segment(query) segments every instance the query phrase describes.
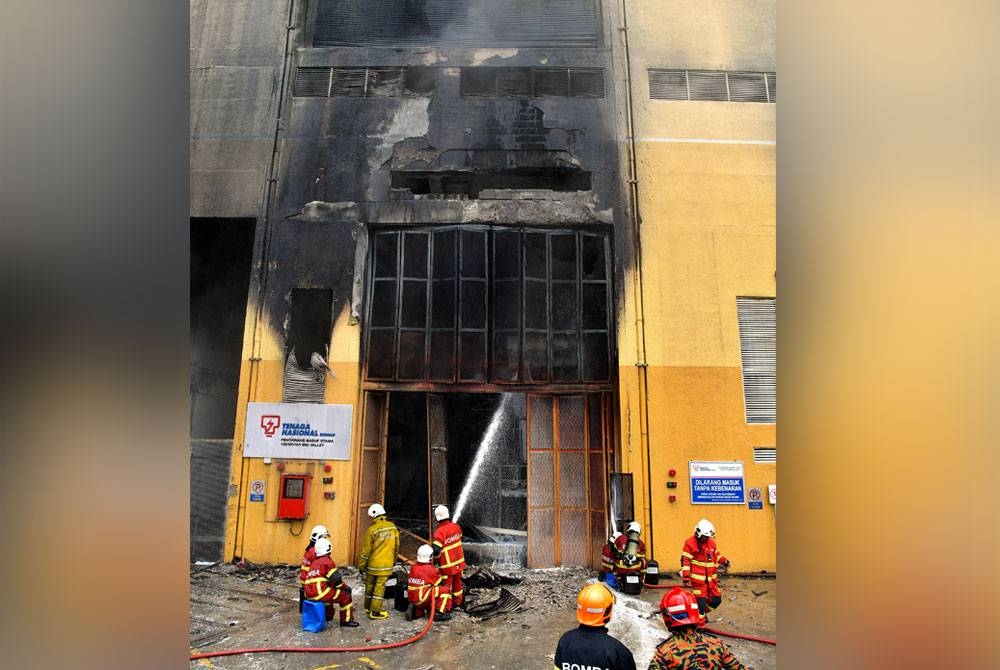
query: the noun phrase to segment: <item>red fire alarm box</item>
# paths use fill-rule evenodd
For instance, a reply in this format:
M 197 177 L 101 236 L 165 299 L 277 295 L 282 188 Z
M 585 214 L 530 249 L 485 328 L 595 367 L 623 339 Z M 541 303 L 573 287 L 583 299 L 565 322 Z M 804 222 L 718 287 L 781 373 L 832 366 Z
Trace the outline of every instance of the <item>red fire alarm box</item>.
M 277 518 L 282 519 L 305 519 L 307 515 L 307 508 L 309 477 L 305 475 L 286 474 L 281 476 L 281 485 L 279 491 L 278 509 Z

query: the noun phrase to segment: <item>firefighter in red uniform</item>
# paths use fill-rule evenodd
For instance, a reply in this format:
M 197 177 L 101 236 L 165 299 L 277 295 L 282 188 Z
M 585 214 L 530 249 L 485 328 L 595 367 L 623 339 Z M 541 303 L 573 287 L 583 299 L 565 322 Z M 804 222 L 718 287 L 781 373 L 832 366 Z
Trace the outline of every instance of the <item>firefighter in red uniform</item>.
M 299 579 L 303 586 L 307 599 L 326 603 L 329 608 L 336 603 L 340 609 L 340 626 L 345 627 L 355 627 L 359 625 L 353 618 L 353 608 L 350 587 L 344 583 L 331 557 L 332 545 L 327 538 L 319 538 L 314 547 L 316 556 L 307 568 L 300 568 Z
M 417 561 L 409 571 L 407 586 L 407 595 L 410 602 L 405 615 L 407 621 L 422 617 L 436 603 L 438 609 L 434 620 L 441 621 L 448 621 L 452 617 L 443 609 L 447 601 L 439 598 L 440 585 L 444 582 L 444 578 L 432 564 L 433 556 L 433 548 L 425 543 L 418 548 L 416 556 Z
M 638 522 L 632 521 L 626 527 L 625 533 L 618 537 L 614 543 L 618 554 L 614 559 L 613 569 L 616 579 L 618 589 L 627 592 L 631 591 L 640 592 L 635 589 L 636 583 L 641 591 L 646 562 L 646 550 L 645 543 L 640 539 L 641 527 Z
M 310 539 L 305 550 L 300 568 L 300 575 L 303 571 L 307 572 L 311 563 L 316 557 L 314 546 L 317 540 L 330 537 L 327 528 L 322 525 L 316 525 L 311 529 Z M 302 613 L 302 601 L 306 598 L 305 593 L 300 581 L 299 613 Z
M 703 616 L 721 605 L 722 600 L 717 567 L 729 567 L 730 561 L 720 553 L 714 539 L 715 535 L 715 528 L 707 519 L 702 519 L 695 527 L 693 536 L 686 540 L 681 553 L 681 567 L 680 574 L 686 586 L 690 587 L 698 603 L 699 610 Z
M 432 538 L 433 550 L 440 571 L 444 578 L 440 591 L 440 597 L 445 603 L 443 612 L 450 612 L 453 607 L 462 607 L 464 603 L 464 597 L 462 581 L 462 574 L 465 566 L 465 562 L 462 541 L 462 529 L 458 524 L 450 520 L 450 513 L 447 507 L 443 505 L 437 505 L 433 511 L 438 524 Z
M 615 542 L 622 534 L 616 530 L 608 539 L 602 549 L 601 566 L 601 571 L 598 578 L 600 582 L 605 582 L 607 574 L 613 572 L 614 563 L 617 552 Z

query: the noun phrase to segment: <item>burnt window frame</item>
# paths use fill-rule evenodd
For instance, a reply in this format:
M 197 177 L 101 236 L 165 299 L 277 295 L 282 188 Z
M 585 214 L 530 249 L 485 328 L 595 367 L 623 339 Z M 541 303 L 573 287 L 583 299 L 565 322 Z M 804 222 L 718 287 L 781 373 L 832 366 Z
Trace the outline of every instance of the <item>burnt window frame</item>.
M 367 276 L 363 373 L 365 382 L 451 384 L 532 385 L 609 385 L 613 382 L 615 360 L 613 246 L 613 232 L 602 227 L 547 228 L 520 226 L 466 225 L 417 227 L 380 227 L 372 229 Z M 423 377 L 401 377 L 401 334 L 421 328 L 402 325 L 404 282 L 425 281 L 426 312 L 423 330 Z M 395 313 L 391 325 L 371 326 L 374 293 L 378 282 L 394 282 Z M 426 235 L 426 277 L 413 277 L 404 274 L 405 235 Z M 499 283 L 516 283 L 518 314 L 513 325 L 497 326 L 496 294 Z M 517 276 L 497 277 L 497 235 L 517 235 Z M 553 277 L 553 237 L 572 237 L 575 256 L 572 277 Z M 560 286 L 575 287 L 574 328 L 558 327 L 553 321 L 553 300 Z M 482 275 L 470 276 L 464 268 L 463 233 L 479 234 L 484 246 Z M 466 323 L 462 294 L 464 283 L 483 285 L 482 326 Z M 556 367 L 556 337 L 575 337 L 575 374 L 559 376 Z M 372 334 L 393 331 L 390 365 L 381 365 L 380 374 L 372 374 Z M 528 325 L 528 283 L 544 286 L 545 306 L 544 328 Z M 584 298 L 588 287 L 604 287 L 604 324 L 584 320 Z M 603 276 L 584 276 L 584 240 L 598 240 L 603 261 Z M 529 277 L 529 235 L 544 235 L 544 277 Z M 395 238 L 395 277 L 382 276 L 377 258 L 380 238 Z M 483 351 L 476 374 L 463 375 L 464 337 L 478 338 Z M 434 310 L 436 283 L 443 285 L 445 294 L 451 292 L 452 314 L 449 325 L 436 325 Z M 529 374 L 528 338 L 538 339 L 544 337 L 545 363 L 543 374 Z M 451 234 L 451 273 L 445 276 L 438 273 L 436 235 Z M 498 370 L 498 338 L 516 336 L 516 365 L 509 356 L 503 370 Z M 451 365 L 441 366 L 441 351 L 435 352 L 435 333 L 447 341 L 450 332 Z M 603 336 L 605 361 L 586 357 L 586 344 Z

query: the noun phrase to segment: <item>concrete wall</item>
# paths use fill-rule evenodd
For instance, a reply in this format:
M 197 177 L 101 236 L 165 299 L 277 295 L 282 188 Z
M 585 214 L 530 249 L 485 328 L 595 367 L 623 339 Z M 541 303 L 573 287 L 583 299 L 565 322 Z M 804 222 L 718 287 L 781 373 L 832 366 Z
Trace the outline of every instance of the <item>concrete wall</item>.
M 775 465 L 753 464 L 753 447 L 776 447 L 775 425 L 747 425 L 744 413 L 736 296 L 776 296 L 775 159 L 776 104 L 650 100 L 647 68 L 775 71 L 775 2 L 714 2 L 644 0 L 627 4 L 635 112 L 643 265 L 644 327 L 649 399 L 648 468 L 639 423 L 639 378 L 634 367 L 638 357 L 635 321 L 635 293 L 629 293 L 619 331 L 623 460 L 626 469 L 638 473 L 636 498 L 643 503 L 645 522 L 652 520 L 655 556 L 666 570 L 677 570 L 681 545 L 700 518 L 707 517 L 716 525 L 720 549 L 732 559 L 734 571 L 776 570 L 775 509 L 766 502 L 761 512 L 738 505 L 692 505 L 687 466 L 690 460 L 741 460 L 746 466 L 746 487 L 765 488 L 776 481 Z M 667 469 L 677 469 L 678 489 L 666 489 Z M 677 503 L 668 503 L 669 494 L 677 495 Z

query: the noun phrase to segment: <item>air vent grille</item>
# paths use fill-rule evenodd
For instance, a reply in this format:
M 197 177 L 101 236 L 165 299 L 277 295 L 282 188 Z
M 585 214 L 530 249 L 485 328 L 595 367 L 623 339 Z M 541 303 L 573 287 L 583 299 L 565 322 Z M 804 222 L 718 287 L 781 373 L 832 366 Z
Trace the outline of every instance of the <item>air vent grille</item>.
M 293 90 L 294 97 L 379 97 L 424 96 L 432 94 L 436 87 L 436 68 L 420 66 L 408 67 L 299 67 L 296 71 Z
M 466 97 L 515 97 L 519 98 L 546 97 L 605 98 L 605 79 L 604 70 L 599 68 L 512 68 L 490 67 L 462 67 L 461 82 L 461 96 Z
M 771 298 L 755 298 L 739 297 L 737 301 L 741 355 L 747 424 L 776 423 L 776 323 L 775 300 Z
M 651 99 L 670 100 L 713 101 L 771 103 L 776 102 L 776 73 L 752 72 L 736 72 L 696 70 L 648 69 L 648 76 Z
M 754 454 L 753 459 L 754 463 L 776 463 L 776 448 L 772 447 L 753 447 Z

